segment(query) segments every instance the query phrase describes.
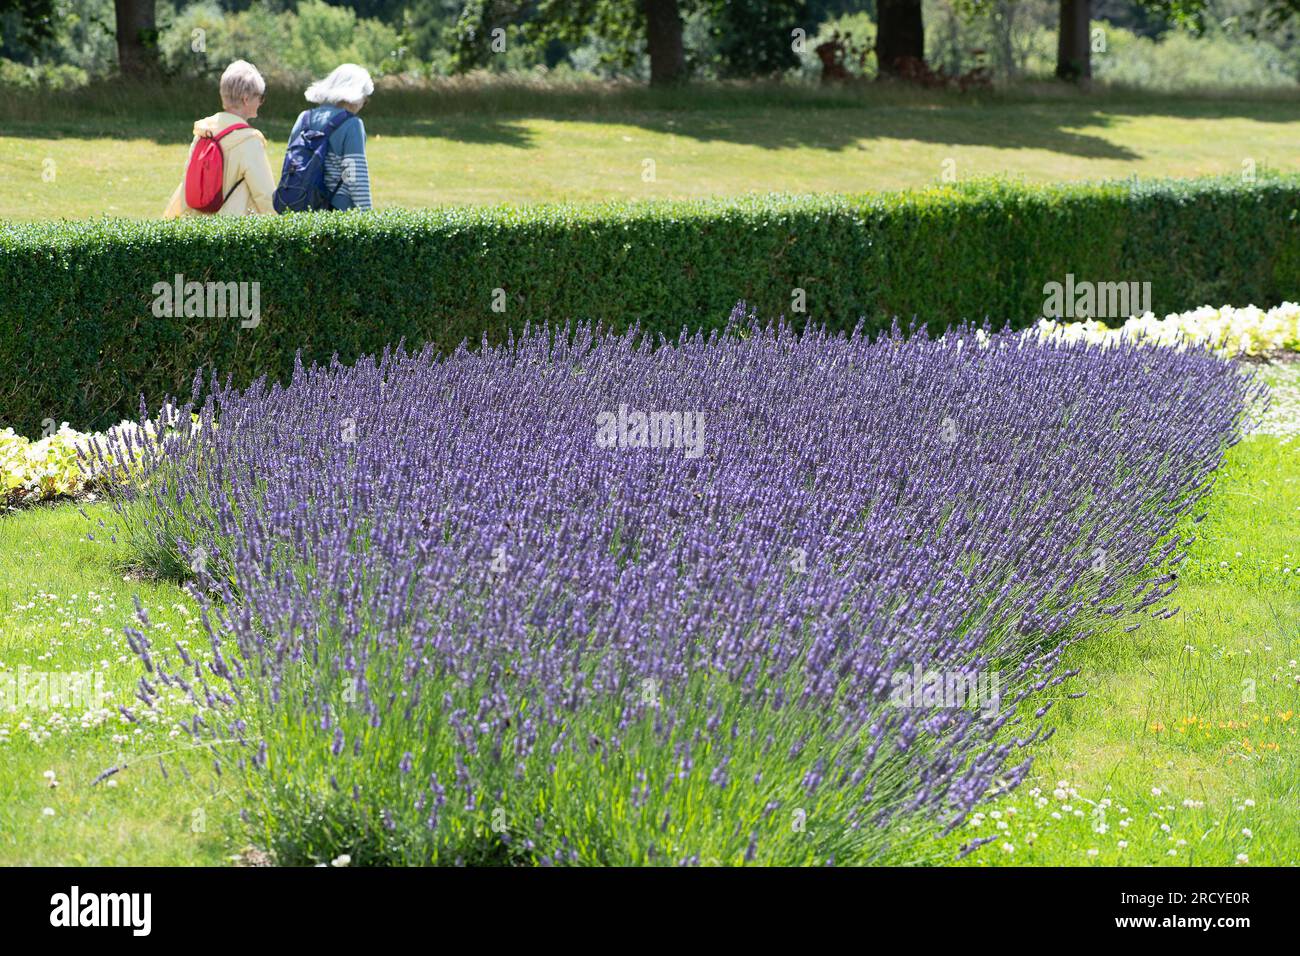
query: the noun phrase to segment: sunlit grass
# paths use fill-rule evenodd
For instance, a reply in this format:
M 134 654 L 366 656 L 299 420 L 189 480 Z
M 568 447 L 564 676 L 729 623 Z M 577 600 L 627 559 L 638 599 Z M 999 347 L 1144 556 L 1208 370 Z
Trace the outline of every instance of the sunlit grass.
M 1300 451 L 1282 439 L 1261 436 L 1246 440 L 1231 451 L 1183 572 L 1183 584 L 1172 599 L 1183 611 L 1168 621 L 1151 621 L 1133 634 L 1110 633 L 1076 648 L 1070 662 L 1082 670 L 1074 685 L 1089 696 L 1057 704 L 1057 735 L 1039 752 L 1032 778 L 1013 794 L 992 802 L 964 828 L 957 843 L 990 835 L 995 839 L 965 859 L 976 864 L 1223 865 L 1300 863 L 1300 566 Z
M 140 663 L 127 646 L 122 628 L 133 621 L 135 594 L 147 604 L 154 621 L 177 640 L 200 641 L 193 601 L 174 585 L 127 578 L 119 564 L 124 552 L 103 533 L 90 540 L 86 533 L 100 530 L 70 505 L 37 508 L 0 518 L 0 676 L 9 675 L 0 714 L 0 865 L 145 865 L 219 862 L 226 852 L 220 831 L 231 804 L 210 770 L 211 756 L 191 750 L 189 739 L 164 721 L 131 723 L 119 716 L 119 705 L 131 706 Z M 40 691 L 38 674 L 95 673 L 89 687 L 109 694 L 105 700 L 53 701 Z M 112 517 L 106 506 L 89 507 L 92 518 Z M 95 784 L 97 776 L 115 766 L 124 768 Z M 18 697 L 20 683 L 29 692 Z
M 949 175 L 961 180 L 992 175 L 1052 181 L 1295 170 L 1300 121 L 1288 97 L 1206 98 L 1130 94 L 968 97 L 866 88 L 854 91 L 716 89 L 665 94 L 633 88 L 544 90 L 455 84 L 433 91 L 381 91 L 362 115 L 367 124 L 375 204 L 381 207 L 699 197 L 771 192 L 855 192 L 928 186 Z M 0 218 L 158 217 L 182 173 L 193 120 L 219 106 L 201 86 L 173 89 L 87 91 L 51 99 L 18 97 L 0 110 Z M 291 122 L 303 103 L 297 90 L 273 90 L 256 125 L 268 134 L 272 167 L 278 171 Z

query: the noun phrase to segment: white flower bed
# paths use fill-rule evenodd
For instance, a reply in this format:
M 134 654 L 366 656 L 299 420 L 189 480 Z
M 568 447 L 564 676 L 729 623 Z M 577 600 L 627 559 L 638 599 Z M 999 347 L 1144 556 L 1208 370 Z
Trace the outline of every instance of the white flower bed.
M 1126 339 L 1168 345 L 1203 344 L 1222 354 L 1233 356 L 1242 354 L 1255 356 L 1274 351 L 1300 351 L 1300 304 L 1286 302 L 1267 311 L 1251 306 L 1241 308 L 1204 306 L 1188 312 L 1171 314 L 1160 320 L 1150 312 L 1131 317 L 1119 328 L 1111 328 L 1099 321 L 1061 322 L 1042 319 L 1036 328 L 1044 338 L 1059 337 L 1067 341 L 1084 340 L 1104 345 Z

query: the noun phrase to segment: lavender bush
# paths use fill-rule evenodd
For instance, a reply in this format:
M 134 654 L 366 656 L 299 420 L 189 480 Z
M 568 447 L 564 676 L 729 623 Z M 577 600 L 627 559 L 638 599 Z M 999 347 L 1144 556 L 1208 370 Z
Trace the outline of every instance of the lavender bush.
M 1206 352 L 1124 344 L 1106 348 L 1006 334 L 867 339 L 759 325 L 738 310 L 727 333 L 660 345 L 584 329 L 531 331 L 510 344 L 441 357 L 396 349 L 352 367 L 298 368 L 288 387 L 211 388 L 149 462 L 148 476 L 118 503 L 125 523 L 152 564 L 193 570 L 212 644 L 201 653 L 155 637 L 144 614 L 130 637 L 147 667 L 138 696 L 151 707 L 165 688 L 181 688 L 194 706 L 184 725 L 247 790 L 245 818 L 253 837 L 285 862 L 322 861 L 347 852 L 356 863 L 841 863 L 917 861 L 983 797 L 1021 781 L 1053 700 L 1070 691 L 1064 648 L 1104 627 L 1114 640 L 1168 606 L 1197 502 L 1261 388 L 1249 374 Z

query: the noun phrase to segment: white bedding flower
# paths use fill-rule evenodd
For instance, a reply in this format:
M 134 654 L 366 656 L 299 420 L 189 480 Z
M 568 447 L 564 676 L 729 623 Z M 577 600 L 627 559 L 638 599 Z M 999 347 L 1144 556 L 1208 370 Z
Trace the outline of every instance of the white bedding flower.
M 1300 303 L 1285 302 L 1267 311 L 1252 305 L 1236 308 L 1226 305 L 1217 309 L 1207 305 L 1182 313 L 1172 313 L 1161 319 L 1149 312 L 1128 318 L 1121 327 L 1113 329 L 1094 319 L 1065 323 L 1040 318 L 1034 330 L 1041 339 L 1070 343 L 1082 341 L 1105 347 L 1125 341 L 1176 346 L 1203 345 L 1227 356 L 1240 354 L 1253 355 L 1280 350 L 1300 351 Z

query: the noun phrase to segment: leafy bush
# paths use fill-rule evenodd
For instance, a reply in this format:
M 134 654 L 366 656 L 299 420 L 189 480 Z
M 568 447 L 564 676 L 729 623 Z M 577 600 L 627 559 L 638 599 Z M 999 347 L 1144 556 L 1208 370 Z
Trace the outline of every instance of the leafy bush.
M 69 65 L 26 65 L 0 58 L 0 88 L 8 90 L 49 90 L 56 91 L 69 90 L 85 85 L 88 78 L 85 71 L 77 67 Z
M 196 75 L 219 73 L 235 58 L 249 59 L 267 76 L 280 79 L 318 78 L 345 61 L 362 64 L 377 74 L 399 71 L 409 64 L 400 33 L 377 20 L 358 18 L 354 11 L 317 0 L 304 0 L 293 10 L 275 11 L 256 4 L 239 13 L 227 13 L 215 2 L 195 4 L 182 9 L 160 33 L 159 44 L 164 63 L 176 73 Z
M 1181 529 L 1260 389 L 1251 373 L 1203 351 L 1040 342 L 1034 333 L 878 339 L 759 327 L 735 313 L 728 332 L 645 349 L 636 337 L 535 330 L 512 345 L 438 359 L 431 349 L 297 371 L 288 388 L 214 389 L 202 405 L 199 430 L 181 430 L 148 462 L 153 481 L 119 506 L 133 535 L 194 569 L 211 646 L 184 648 L 142 622 L 128 637 L 148 668 L 138 694 L 146 708 L 167 688 L 181 688 L 194 704 L 183 725 L 241 780 L 250 837 L 290 865 L 349 855 L 355 863 L 849 863 L 914 861 L 992 789 L 1010 789 L 1023 777 L 1052 701 L 1068 690 L 1063 648 L 1116 621 L 1166 615 L 1187 536 Z
M 1202 87 L 1218 89 L 1293 88 L 1297 79 L 1294 67 L 1286 54 L 1271 44 L 1241 36 L 1226 36 L 1221 28 L 1214 26 L 1204 36 L 1195 37 L 1181 31 L 1174 31 L 1157 40 L 1136 36 L 1122 29 L 1100 24 L 1105 30 L 1107 50 L 1093 56 L 1094 75 L 1102 81 L 1145 89 L 1174 90 Z
M 185 394 L 196 368 L 212 363 L 242 386 L 260 375 L 285 382 L 299 349 L 308 363 L 338 354 L 345 363 L 404 339 L 413 347 L 429 341 L 443 351 L 558 317 L 604 321 L 617 330 L 634 324 L 673 337 L 683 328 L 711 329 L 739 298 L 766 312 L 848 330 L 862 318 L 871 334 L 915 317 L 937 329 L 963 319 L 1024 327 L 1043 314 L 1045 284 L 1066 279 L 1151 282 L 1151 309 L 1164 313 L 1215 301 L 1287 301 L 1300 295 L 1300 241 L 1295 220 L 1300 177 L 1037 187 L 994 182 L 910 193 L 486 209 L 476 208 L 245 219 L 193 218 L 178 222 L 105 220 L 0 226 L 0 423 L 34 431 L 45 417 L 98 428 L 131 414 L 142 393 L 154 404 L 165 394 Z M 169 286 L 180 273 L 188 282 L 259 283 L 260 320 L 157 316 L 155 286 Z

